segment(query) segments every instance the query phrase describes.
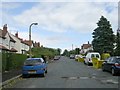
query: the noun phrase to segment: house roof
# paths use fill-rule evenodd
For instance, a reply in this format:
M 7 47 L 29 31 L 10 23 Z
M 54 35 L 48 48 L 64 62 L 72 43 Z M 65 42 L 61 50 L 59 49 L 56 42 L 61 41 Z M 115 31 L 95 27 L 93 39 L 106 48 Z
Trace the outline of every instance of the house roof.
M 34 45 L 32 46 L 36 47 L 40 47 L 40 43 L 38 42 L 39 43 L 36 42 L 32 44 Z
M 9 49 L 8 49 L 4 46 L 0 45 L 0 49 L 9 51 Z
M 13 48 L 12 47 L 10 51 L 13 52 L 17 52 L 17 50 Z
M 9 34 L 10 40 L 11 41 L 15 43 L 16 42 Z
M 91 47 L 93 45 L 89 44 L 84 44 L 82 45 L 82 49 L 85 48 L 83 49 L 87 49 Z
M 28 45 L 31 46 L 32 46 L 33 42 L 34 41 L 24 40 L 23 42 Z

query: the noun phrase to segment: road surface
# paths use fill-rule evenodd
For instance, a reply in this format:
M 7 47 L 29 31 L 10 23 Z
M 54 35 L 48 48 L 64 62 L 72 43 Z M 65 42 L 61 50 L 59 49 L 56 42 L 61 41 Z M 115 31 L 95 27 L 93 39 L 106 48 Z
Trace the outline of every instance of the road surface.
M 55 61 L 53 62 L 48 64 L 48 72 L 46 76 L 47 77 L 37 77 L 33 76 L 28 78 L 23 78 L 17 82 L 18 83 L 13 84 L 11 88 L 118 88 L 118 76 L 112 76 L 111 73 L 107 72 L 102 72 L 102 70 L 100 69 L 96 69 L 91 66 L 84 65 L 84 64 L 80 62 L 76 62 L 74 59 L 70 59 L 67 57 L 62 56 L 60 59 L 61 60 Z

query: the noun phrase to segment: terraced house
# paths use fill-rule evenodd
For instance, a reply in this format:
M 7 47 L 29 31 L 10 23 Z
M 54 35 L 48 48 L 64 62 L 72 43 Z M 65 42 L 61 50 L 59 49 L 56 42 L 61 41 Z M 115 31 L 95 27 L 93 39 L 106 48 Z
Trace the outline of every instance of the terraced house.
M 18 32 L 14 35 L 8 32 L 7 28 L 7 24 L 6 23 L 3 27 L 3 31 L 1 28 L 0 31 L 0 52 L 11 52 L 24 54 L 25 53 L 28 51 L 29 51 L 29 46 L 33 47 L 35 44 L 32 42 L 34 41 L 24 40 L 18 36 Z

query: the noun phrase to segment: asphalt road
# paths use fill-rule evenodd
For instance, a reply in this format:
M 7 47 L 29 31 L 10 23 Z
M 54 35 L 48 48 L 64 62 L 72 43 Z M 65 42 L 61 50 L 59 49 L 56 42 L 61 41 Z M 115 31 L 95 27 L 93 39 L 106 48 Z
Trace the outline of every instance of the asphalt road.
M 110 73 L 106 72 L 102 72 L 102 70 L 100 69 L 95 69 L 91 66 L 87 66 L 80 62 L 76 62 L 74 59 L 70 59 L 67 57 L 61 57 L 61 59 L 48 64 L 48 72 L 45 78 L 43 77 L 32 77 L 34 76 L 27 78 L 23 78 L 16 83 L 13 84 L 11 88 L 118 88 L 118 76 L 112 76 Z

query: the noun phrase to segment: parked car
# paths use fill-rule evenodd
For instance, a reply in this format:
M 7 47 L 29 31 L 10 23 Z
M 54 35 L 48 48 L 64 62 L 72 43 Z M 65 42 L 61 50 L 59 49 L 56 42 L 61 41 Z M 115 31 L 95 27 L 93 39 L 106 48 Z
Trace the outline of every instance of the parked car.
M 111 57 L 105 60 L 102 65 L 102 70 L 105 71 L 109 71 L 113 74 L 111 75 L 116 75 L 118 72 L 120 75 L 120 56 L 113 56 L 115 57 Z
M 99 53 L 97 52 L 90 52 L 89 54 L 88 52 L 84 60 L 84 64 L 90 65 L 94 64 L 92 62 L 92 58 L 98 58 L 99 61 L 101 57 Z
M 29 58 L 27 59 L 26 59 L 22 68 L 22 76 L 25 77 L 30 76 L 28 75 L 41 74 L 44 78 L 45 76 L 45 75 L 47 72 L 47 65 L 43 59 L 44 58 Z
M 54 60 L 59 60 L 60 58 L 60 56 L 56 56 L 55 55 Z
M 70 57 L 70 59 L 75 59 L 75 55 L 71 54 Z

